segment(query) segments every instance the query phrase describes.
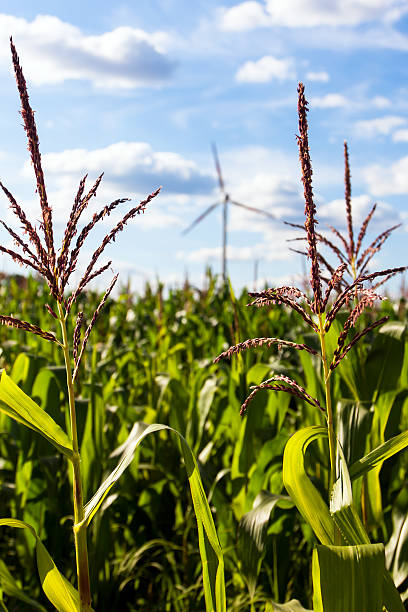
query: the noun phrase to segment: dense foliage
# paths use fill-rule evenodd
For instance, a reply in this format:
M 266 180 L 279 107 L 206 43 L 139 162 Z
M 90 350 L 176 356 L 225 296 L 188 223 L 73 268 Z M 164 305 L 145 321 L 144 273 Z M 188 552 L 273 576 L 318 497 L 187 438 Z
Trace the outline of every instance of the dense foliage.
M 227 285 L 218 286 L 210 273 L 202 290 L 187 285 L 181 289 L 147 286 L 139 297 L 124 288 L 117 298 L 109 300 L 88 344 L 78 383 L 78 419 L 86 500 L 116 464 L 111 450 L 121 446 L 135 421 L 169 424 L 183 434 L 196 455 L 226 560 L 227 609 L 264 609 L 266 600 L 286 601 L 296 596 L 305 607 L 311 607 L 310 557 L 317 540 L 288 498 L 282 483 L 282 454 L 291 433 L 307 425 L 325 423 L 321 411 L 288 394 L 260 391 L 248 407 L 248 415 L 241 419 L 238 413 L 251 385 L 258 384 L 271 373 L 285 372 L 324 403 L 321 379 L 314 355 L 284 347 L 260 347 L 214 365 L 212 359 L 228 347 L 250 337 L 275 337 L 312 344 L 301 318 L 279 306 L 263 309 L 247 307 L 247 292 L 236 298 Z M 91 578 L 96 610 L 204 610 L 198 539 L 186 475 L 178 449 L 167 433 L 145 440 L 134 461 L 104 502 L 89 530 Z M 341 405 L 343 448 L 351 463 L 385 440 L 408 428 L 408 355 L 405 338 L 406 316 L 404 299 L 382 301 L 381 312 L 390 316 L 389 322 L 371 335 L 341 362 L 333 389 L 334 405 Z M 64 458 L 35 434 L 0 413 L 0 516 L 12 516 L 33 524 L 61 571 L 74 581 L 71 488 Z M 389 542 L 386 561 L 401 592 L 407 589 L 406 534 L 407 527 L 406 454 L 399 453 L 357 482 L 355 494 L 362 498 L 362 517 L 373 541 Z M 62 426 L 67 390 L 61 352 L 54 344 L 20 330 L 0 328 L 1 367 Z M 34 566 L 32 537 L 24 531 L 3 528 L 0 534 L 0 580 L 8 610 L 33 610 L 35 604 L 11 597 L 6 567 L 30 597 L 43 602 L 44 609 L 51 609 L 41 591 Z M 7 277 L 1 282 L 0 311 L 52 331 L 52 319 L 44 306 L 49 301 L 49 289 L 32 278 Z M 320 443 L 312 445 L 308 471 L 320 491 L 328 487 L 328 452 Z M 90 317 L 100 296 L 88 291 L 75 307 Z M 249 515 L 254 503 L 265 511 Z

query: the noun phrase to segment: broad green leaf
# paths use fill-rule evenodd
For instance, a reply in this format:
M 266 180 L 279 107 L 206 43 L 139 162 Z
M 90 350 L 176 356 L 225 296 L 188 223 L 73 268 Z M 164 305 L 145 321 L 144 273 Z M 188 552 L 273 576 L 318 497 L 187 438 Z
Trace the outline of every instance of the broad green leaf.
M 283 460 L 283 479 L 285 487 L 303 517 L 312 528 L 315 534 L 323 544 L 334 544 L 335 525 L 329 511 L 328 507 L 317 490 L 308 477 L 305 470 L 305 455 L 308 445 L 315 440 L 327 437 L 327 429 L 320 426 L 311 426 L 296 432 L 288 441 L 285 448 Z
M 13 577 L 4 562 L 0 558 L 0 586 L 4 593 L 10 597 L 15 598 L 29 605 L 33 608 L 41 611 L 42 612 L 46 612 L 45 608 L 40 604 L 33 599 L 26 595 L 26 594 L 21 587 Z
M 267 529 L 271 514 L 276 506 L 287 508 L 293 507 L 293 504 L 289 497 L 281 495 L 275 495 L 271 494 L 266 491 L 262 491 L 255 500 L 253 509 L 244 515 L 240 521 L 238 528 L 237 553 L 242 565 L 242 571 L 248 586 L 251 596 L 255 594 L 257 579 L 260 569 L 261 563 L 265 553 L 265 540 Z
M 344 506 L 332 509 L 332 516 L 344 539 L 349 545 L 370 544 L 370 540 L 362 522 L 357 512 L 353 506 L 349 505 L 350 506 Z
M 370 542 L 368 535 L 355 509 L 352 506 L 341 508 L 341 509 L 333 513 L 333 517 L 343 536 L 346 542 L 352 546 L 369 544 Z M 383 596 L 384 604 L 389 612 L 404 612 L 404 607 L 397 589 L 388 571 L 384 567 L 383 578 Z
M 49 600 L 59 612 L 80 612 L 79 594 L 75 589 L 58 570 L 53 560 L 39 538 L 34 528 L 27 523 L 16 519 L 8 518 L 6 519 L 0 519 L 0 526 L 7 526 L 29 530 L 36 540 L 36 551 L 37 563 L 41 584 L 45 594 Z
M 72 445 L 67 435 L 44 410 L 40 407 L 14 383 L 3 369 L 0 381 L 0 410 L 16 421 L 35 431 L 44 437 L 60 451 L 70 458 L 72 455 Z
M 175 434 L 180 442 L 189 481 L 199 535 L 199 545 L 202 563 L 204 590 L 207 610 L 221 612 L 226 610 L 226 602 L 224 576 L 224 567 L 223 554 L 205 493 L 196 461 L 184 437 L 176 430 L 166 425 L 156 424 L 148 425 L 140 421 L 134 425 L 127 439 L 111 456 L 120 455 L 119 463 L 102 484 L 85 507 L 84 523 L 88 525 L 109 491 L 132 461 L 137 448 L 144 438 L 150 434 L 158 431 L 167 430 Z
M 368 472 L 373 468 L 392 456 L 408 447 L 408 431 L 406 431 L 388 440 L 373 450 L 364 457 L 352 465 L 350 469 L 350 477 L 353 479 L 357 478 Z
M 327 436 L 327 430 L 322 427 L 312 426 L 296 432 L 289 440 L 285 449 L 283 469 L 284 484 L 300 512 L 323 544 L 333 545 L 337 526 L 345 539 L 351 545 L 361 545 L 369 543 L 369 538 L 353 506 L 342 507 L 331 515 L 326 505 L 318 492 L 307 476 L 304 464 L 304 458 L 307 447 L 313 440 Z M 389 612 L 403 612 L 404 608 L 397 590 L 388 572 L 385 569 L 383 579 L 384 601 Z
M 273 602 L 267 602 L 264 612 L 313 612 L 313 610 L 308 609 L 304 608 L 298 600 L 293 599 L 288 602 L 284 604 L 280 604 Z
M 369 544 L 358 546 L 318 546 L 313 552 L 312 570 L 314 591 L 313 598 L 314 612 L 366 612 L 382 612 L 383 606 L 383 582 L 382 578 L 385 568 L 384 546 L 380 544 Z

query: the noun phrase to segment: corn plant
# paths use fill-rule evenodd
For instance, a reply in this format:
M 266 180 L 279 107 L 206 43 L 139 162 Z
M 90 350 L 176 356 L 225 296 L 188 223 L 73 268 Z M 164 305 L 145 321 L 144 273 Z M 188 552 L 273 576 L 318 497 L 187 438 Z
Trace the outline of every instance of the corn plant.
M 118 199 L 102 208 L 79 232 L 78 227 L 81 216 L 96 193 L 102 178 L 102 174 L 86 193 L 86 176 L 81 180 L 65 230 L 60 250 L 56 252 L 51 206 L 48 201 L 34 115 L 30 104 L 25 80 L 14 44 L 11 39 L 11 53 L 21 104 L 21 113 L 35 175 L 42 216 L 40 231 L 29 221 L 23 209 L 4 185 L 0 185 L 25 233 L 23 237 L 1 220 L 2 225 L 14 240 L 19 251 L 0 246 L 0 250 L 19 264 L 27 266 L 47 282 L 52 303 L 46 305 L 50 323 L 54 323 L 60 331 L 48 331 L 37 325 L 12 316 L 0 315 L 0 323 L 31 333 L 57 346 L 63 354 L 68 402 L 66 410 L 66 430 L 62 427 L 3 371 L 0 384 L 0 410 L 14 420 L 39 434 L 55 447 L 66 459 L 71 467 L 74 519 L 73 532 L 74 536 L 78 590 L 59 572 L 33 526 L 17 518 L 0 518 L 0 525 L 29 530 L 35 540 L 37 564 L 43 590 L 50 601 L 59 610 L 65 612 L 77 611 L 86 612 L 92 610 L 87 541 L 87 528 L 112 487 L 131 462 L 140 443 L 149 433 L 165 430 L 175 433 L 180 443 L 188 475 L 198 527 L 201 558 L 203 562 L 203 581 L 207 610 L 225 610 L 225 601 L 222 553 L 195 459 L 184 437 L 176 430 L 164 425 L 139 422 L 134 424 L 128 437 L 116 452 L 119 457 L 118 465 L 102 483 L 89 501 L 85 503 L 83 473 L 86 457 L 82 456 L 79 441 L 75 387 L 80 367 L 91 332 L 117 281 L 116 274 L 93 313 L 90 321 L 83 334 L 84 317 L 83 310 L 78 313 L 70 341 L 69 324 L 72 308 L 90 282 L 108 269 L 112 262 L 96 267 L 108 243 L 113 242 L 129 220 L 144 212 L 147 205 L 158 195 L 160 188 L 127 212 L 106 236 L 93 254 L 78 284 L 67 298 L 66 291 L 72 275 L 76 269 L 81 248 L 97 223 L 109 215 L 121 204 L 128 202 L 127 198 Z
M 290 497 L 321 543 L 313 553 L 314 610 L 331 612 L 358 609 L 370 612 L 382 610 L 384 605 L 388 612 L 404 610 L 398 591 L 384 565 L 384 545 L 371 543 L 359 510 L 359 503 L 353 501 L 352 483 L 382 465 L 384 461 L 408 446 L 408 430 L 384 442 L 348 466 L 339 439 L 340 418 L 336 419 L 333 391 L 337 370 L 347 363 L 349 351 L 364 338 L 371 338 L 374 330 L 387 322 L 386 316 L 370 322 L 359 331 L 352 332 L 366 309 L 382 298 L 376 291 L 379 282 L 403 271 L 406 266 L 371 272 L 366 269 L 369 262 L 395 228 L 382 232 L 359 257 L 361 245 L 374 208 L 364 222 L 356 242 L 353 234 L 350 177 L 347 145 L 345 149 L 346 206 L 349 236 L 345 239 L 338 231 L 334 231 L 344 247 L 345 254 L 322 234 L 316 231 L 316 210 L 312 186 L 312 169 L 309 151 L 307 114 L 308 106 L 304 93 L 304 85 L 300 83 L 298 89 L 299 136 L 297 136 L 305 203 L 305 225 L 295 225 L 305 231 L 308 257 L 311 263 L 310 282 L 311 298 L 296 287 L 284 286 L 251 293 L 251 306 L 260 307 L 282 304 L 298 315 L 318 342 L 297 342 L 274 337 L 257 337 L 234 345 L 219 355 L 215 361 L 255 348 L 276 346 L 295 350 L 313 357 L 320 372 L 324 395 L 323 400 L 285 373 L 275 373 L 254 387 L 240 408 L 243 416 L 260 391 L 271 390 L 287 394 L 303 401 L 315 410 L 317 424 L 296 431 L 286 444 L 283 460 L 283 482 Z M 328 438 L 327 471 L 324 467 L 322 477 L 326 487 L 326 502 L 306 473 L 306 452 L 309 445 L 317 439 L 320 443 Z M 318 248 L 319 242 L 327 245 L 339 256 L 340 264 L 336 269 L 327 263 Z M 272 609 L 303 609 L 299 605 L 276 606 Z M 321 268 L 323 264 L 330 277 L 325 279 Z M 346 279 L 346 271 L 352 279 Z

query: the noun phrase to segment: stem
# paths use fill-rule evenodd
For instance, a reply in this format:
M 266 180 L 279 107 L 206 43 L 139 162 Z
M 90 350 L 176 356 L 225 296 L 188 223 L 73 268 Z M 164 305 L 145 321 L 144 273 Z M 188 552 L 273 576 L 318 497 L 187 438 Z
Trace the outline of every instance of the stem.
M 78 586 L 80 601 L 80 612 L 91 612 L 91 603 L 89 571 L 86 530 L 86 526 L 83 522 L 84 516 L 84 509 L 82 483 L 77 428 L 74 389 L 72 379 L 72 374 L 66 325 L 62 305 L 58 302 L 58 312 L 63 341 L 62 347 L 63 347 L 67 381 L 71 435 L 73 450 L 72 467 L 73 465 L 73 492 L 74 514 L 74 531 Z
M 321 346 L 324 375 L 324 379 L 326 403 L 326 414 L 328 430 L 330 461 L 329 495 L 330 495 L 332 488 L 336 479 L 336 438 L 334 430 L 333 413 L 330 384 L 330 373 L 326 350 L 324 324 L 322 314 L 319 314 L 319 335 Z

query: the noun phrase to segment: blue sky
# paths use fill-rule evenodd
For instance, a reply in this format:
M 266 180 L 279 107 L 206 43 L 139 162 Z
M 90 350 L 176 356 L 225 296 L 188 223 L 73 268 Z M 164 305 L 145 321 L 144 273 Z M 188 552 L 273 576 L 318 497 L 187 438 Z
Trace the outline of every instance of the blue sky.
M 379 204 L 368 239 L 396 223 L 403 223 L 374 262 L 376 267 L 408 264 L 406 244 L 408 224 L 408 3 L 404 0 L 265 0 L 233 1 L 139 0 L 135 2 L 14 2 L 2 0 L 0 16 L 0 178 L 35 221 L 40 217 L 11 67 L 8 39 L 12 34 L 28 84 L 31 102 L 36 114 L 43 163 L 58 236 L 62 233 L 80 179 L 88 171 L 90 182 L 105 171 L 98 198 L 91 203 L 87 219 L 103 204 L 126 195 L 137 201 L 162 184 L 163 190 L 143 216 L 136 217 L 107 254 L 124 283 L 130 278 L 134 289 L 157 277 L 170 284 L 181 283 L 186 275 L 199 286 L 207 263 L 218 273 L 221 268 L 221 206 L 184 237 L 181 233 L 203 210 L 220 198 L 211 151 L 211 141 L 217 145 L 227 191 L 236 200 L 268 211 L 277 217 L 272 223 L 259 215 L 230 207 L 228 243 L 229 270 L 234 286 L 253 285 L 254 262 L 258 260 L 259 283 L 284 284 L 302 271 L 301 257 L 290 252 L 287 240 L 295 235 L 282 220 L 303 223 L 303 203 L 295 135 L 297 131 L 296 90 L 298 81 L 304 81 L 309 102 L 310 144 L 320 231 L 331 225 L 344 229 L 343 140 L 349 142 L 355 223 L 357 227 L 375 201 Z M 84 251 L 84 262 L 118 217 L 116 212 L 96 232 Z M 4 197 L 0 201 L 2 219 L 12 220 Z M 12 266 L 2 257 L 1 270 L 12 270 Z M 5 234 L 1 244 L 10 244 Z

